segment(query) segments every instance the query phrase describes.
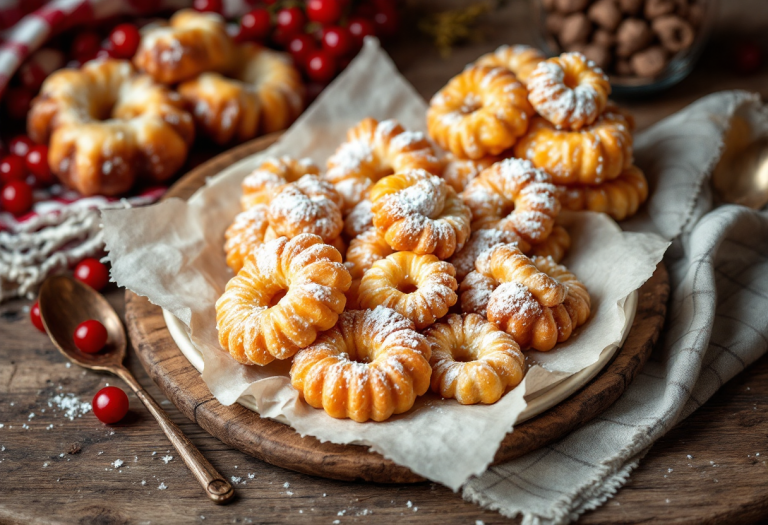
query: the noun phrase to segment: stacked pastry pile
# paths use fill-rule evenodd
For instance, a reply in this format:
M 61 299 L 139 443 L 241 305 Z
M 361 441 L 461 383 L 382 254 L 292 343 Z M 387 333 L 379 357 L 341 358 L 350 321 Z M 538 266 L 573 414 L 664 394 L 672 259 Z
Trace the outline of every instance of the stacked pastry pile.
M 568 339 L 590 316 L 590 297 L 584 285 L 560 262 L 570 246 L 570 235 L 557 221 L 561 208 L 603 210 L 619 218 L 635 212 L 648 190 L 641 172 L 632 166 L 631 120 L 606 102 L 610 87 L 601 71 L 579 54 L 568 54 L 546 61 L 537 50 L 516 45 L 484 57 L 449 82 L 431 101 L 427 119 L 431 141 L 421 133 L 406 130 L 395 121 L 367 118 L 348 131 L 347 139 L 328 160 L 325 173 L 309 160 L 285 158 L 267 160 L 243 181 L 242 210 L 226 233 L 226 262 L 236 272 L 216 306 L 220 343 L 239 363 L 264 366 L 276 359 L 292 359 L 291 382 L 307 402 L 335 417 L 379 421 L 408 410 L 428 389 L 464 404 L 493 403 L 521 381 L 526 370 L 521 348 L 547 351 Z
M 196 133 L 201 134 L 220 144 L 245 141 L 260 134 L 284 129 L 292 123 L 304 108 L 304 89 L 300 76 L 287 56 L 252 43 L 238 44 L 228 35 L 224 19 L 216 14 L 182 10 L 173 15 L 167 25 L 149 25 L 144 28 L 133 62 L 109 58 L 90 61 L 80 68 L 58 70 L 46 79 L 28 115 L 28 133 L 34 141 L 49 145 L 48 160 L 51 171 L 66 185 L 85 195 L 119 195 L 129 190 L 136 180 L 165 181 L 183 166 Z

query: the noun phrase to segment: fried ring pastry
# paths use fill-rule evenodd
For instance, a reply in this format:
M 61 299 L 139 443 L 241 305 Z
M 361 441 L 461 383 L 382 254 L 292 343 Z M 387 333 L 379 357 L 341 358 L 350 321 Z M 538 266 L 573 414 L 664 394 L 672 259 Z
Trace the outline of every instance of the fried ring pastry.
M 458 286 L 455 277 L 455 269 L 450 263 L 438 260 L 434 255 L 418 255 L 411 252 L 397 252 L 373 263 L 369 270 L 363 275 L 358 291 L 360 307 L 371 309 L 381 305 L 393 309 L 412 321 L 418 330 L 425 328 L 447 313 L 450 307 L 456 304 L 458 298 L 455 292 Z
M 256 204 L 269 204 L 276 190 L 286 184 L 295 182 L 305 175 L 320 175 L 320 170 L 309 158 L 297 159 L 286 156 L 278 158 L 268 158 L 247 176 L 243 180 L 241 185 L 243 194 L 241 200 L 241 205 L 244 210 Z
M 502 67 L 507 69 L 513 73 L 524 86 L 527 82 L 530 75 L 536 68 L 540 62 L 546 60 L 546 56 L 538 49 L 525 45 L 502 45 L 493 52 L 481 56 L 474 64 L 493 67 Z
M 461 404 L 467 405 L 480 403 L 489 404 L 497 402 L 508 389 L 517 386 L 522 380 L 525 370 L 525 361 L 519 346 L 510 335 L 501 330 L 493 323 L 486 321 L 482 316 L 470 313 L 464 316 L 453 314 L 449 315 L 445 321 L 437 323 L 428 328 L 424 334 L 430 344 L 432 354 L 429 362 L 432 367 L 431 390 L 446 398 L 454 398 Z
M 425 337 L 415 331 L 412 322 L 390 308 L 378 307 L 374 310 L 355 310 L 342 312 L 336 326 L 321 335 L 314 344 L 298 352 L 290 371 L 291 383 L 311 407 L 324 409 L 333 418 L 348 418 L 358 422 L 370 420 L 383 421 L 395 414 L 406 412 L 412 407 L 417 396 L 423 395 L 429 388 L 431 372 L 429 364 L 430 349 Z
M 607 181 L 595 186 L 586 185 L 566 186 L 557 186 L 557 194 L 563 208 L 573 211 L 579 211 L 586 210 L 606 213 L 619 222 L 635 214 L 641 204 L 647 200 L 649 190 L 647 181 L 642 171 L 632 164 L 627 168 L 615 179 Z

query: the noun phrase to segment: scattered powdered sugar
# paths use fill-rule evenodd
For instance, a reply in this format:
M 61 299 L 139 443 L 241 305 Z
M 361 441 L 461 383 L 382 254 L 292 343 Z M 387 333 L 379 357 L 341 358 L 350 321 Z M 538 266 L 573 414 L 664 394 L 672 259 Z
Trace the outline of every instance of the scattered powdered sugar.
M 91 411 L 92 407 L 90 402 L 82 401 L 72 393 L 67 393 L 65 394 L 59 393 L 49 399 L 47 403 L 48 407 L 54 407 L 64 411 L 64 416 L 72 421 L 75 417 L 79 417 Z
M 116 459 L 111 465 L 115 468 L 119 468 L 123 466 L 124 464 L 124 462 L 120 459 Z
M 167 464 L 174 459 L 173 456 L 169 455 L 167 455 L 165 456 L 160 459 L 166 464 Z
M 158 490 L 165 490 L 169 487 L 163 482 L 162 481 L 158 487 Z
M 373 227 L 373 222 L 372 203 L 369 199 L 364 199 L 355 206 L 345 219 L 345 232 L 351 237 L 356 237 Z
M 461 306 L 463 311 L 475 313 L 486 316 L 488 304 L 491 296 L 498 283 L 493 279 L 484 275 L 477 271 L 471 271 L 465 278 L 462 283 L 460 288 L 461 294 Z M 491 252 L 487 250 L 486 254 Z
M 424 140 L 425 136 L 422 132 L 414 131 L 405 131 L 395 136 L 391 141 L 391 146 L 397 150 L 402 150 L 411 147 L 411 146 Z
M 346 142 L 341 145 L 333 155 L 328 160 L 328 168 L 327 177 L 331 180 L 336 180 L 345 178 L 350 172 L 358 170 L 365 163 L 372 163 L 374 151 L 372 146 L 369 142 L 360 140 Z

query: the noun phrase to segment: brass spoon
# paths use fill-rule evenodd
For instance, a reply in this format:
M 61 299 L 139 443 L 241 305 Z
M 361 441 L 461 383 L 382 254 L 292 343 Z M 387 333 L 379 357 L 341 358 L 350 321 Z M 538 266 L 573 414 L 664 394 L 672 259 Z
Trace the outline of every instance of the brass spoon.
M 761 209 L 768 201 L 768 137 L 755 138 L 750 124 L 742 117 L 735 116 L 728 132 L 725 137 L 723 154 L 713 173 L 713 184 L 723 201 L 730 203 L 743 205 L 755 209 Z
M 120 318 L 104 297 L 88 286 L 66 276 L 61 275 L 48 278 L 42 285 L 39 295 L 39 305 L 42 321 L 49 336 L 60 352 L 73 362 L 87 369 L 109 372 L 118 376 L 127 384 L 155 418 L 187 466 L 195 476 L 208 496 L 214 503 L 221 504 L 230 500 L 234 495 L 233 487 L 212 466 L 159 405 L 143 388 L 123 364 L 126 353 L 126 335 Z M 104 325 L 108 333 L 108 340 L 104 349 L 94 354 L 87 354 L 78 350 L 73 341 L 73 335 L 80 322 L 94 318 Z

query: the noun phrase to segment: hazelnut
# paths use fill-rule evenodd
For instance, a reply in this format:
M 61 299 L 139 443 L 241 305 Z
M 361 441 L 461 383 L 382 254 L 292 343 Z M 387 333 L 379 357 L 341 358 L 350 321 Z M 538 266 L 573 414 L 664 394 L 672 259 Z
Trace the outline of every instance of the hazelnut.
M 592 39 L 592 43 L 607 47 L 611 47 L 615 44 L 616 40 L 614 33 L 608 31 L 603 29 L 597 29 L 593 34 Z
M 690 47 L 694 40 L 694 30 L 688 22 L 678 16 L 672 15 L 669 15 L 656 18 L 652 22 L 652 27 L 654 32 L 658 37 L 662 44 L 669 52 L 676 53 Z
M 674 12 L 676 7 L 675 0 L 646 0 L 644 12 L 645 18 L 651 19 Z
M 608 47 L 597 44 L 589 44 L 584 46 L 583 45 L 582 53 L 585 57 L 595 63 L 599 67 L 603 69 L 607 68 L 610 64 L 612 60 L 612 53 Z
M 557 10 L 564 14 L 574 13 L 579 11 L 583 11 L 587 6 L 589 4 L 589 0 L 555 0 L 555 3 Z
M 631 66 L 628 59 L 617 60 L 615 67 L 616 73 L 620 76 L 631 76 L 634 74 Z
M 667 64 L 667 54 L 663 47 L 659 46 L 652 46 L 652 47 L 636 53 L 630 58 L 630 62 L 632 69 L 637 76 L 644 77 L 654 77 L 660 74 L 665 68 Z
M 584 13 L 575 13 L 565 18 L 559 36 L 560 43 L 566 48 L 572 44 L 582 43 L 586 43 L 591 32 L 591 24 Z
M 628 18 L 621 23 L 618 28 L 616 33 L 617 45 L 616 54 L 621 57 L 627 57 L 644 48 L 649 44 L 653 36 L 649 27 L 646 21 L 634 18 Z
M 545 26 L 548 32 L 555 35 L 559 34 L 562 29 L 565 17 L 559 13 L 555 12 L 548 15 L 545 20 Z
M 599 26 L 610 31 L 614 31 L 621 21 L 623 19 L 620 11 L 614 0 L 599 0 L 591 6 L 587 13 L 590 20 Z
M 637 15 L 640 11 L 643 5 L 644 0 L 619 0 L 619 6 L 622 12 L 629 15 L 633 16 Z
M 550 12 L 555 10 L 556 8 L 556 0 L 541 0 L 541 2 L 542 6 L 545 10 Z

